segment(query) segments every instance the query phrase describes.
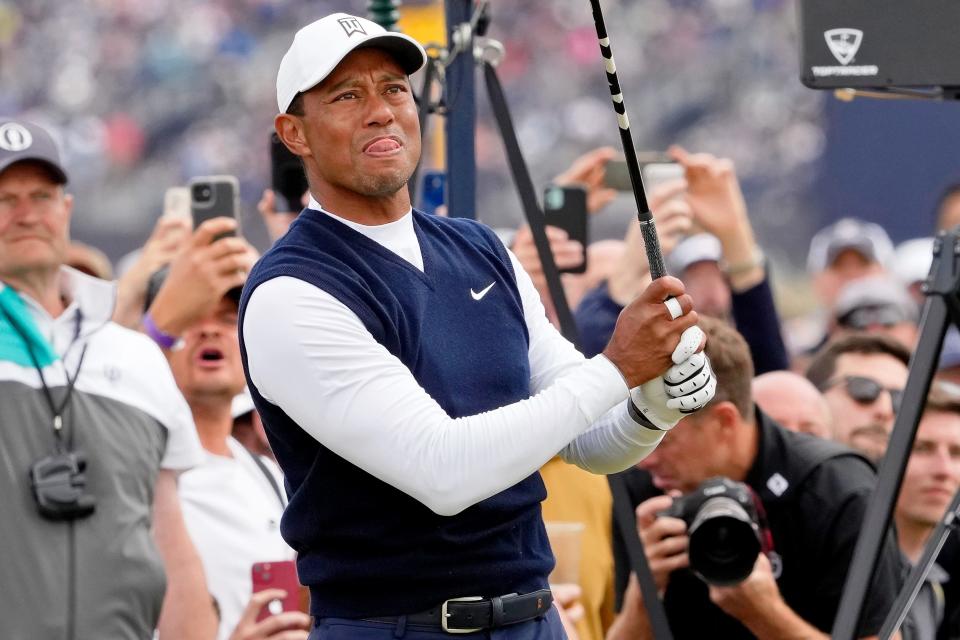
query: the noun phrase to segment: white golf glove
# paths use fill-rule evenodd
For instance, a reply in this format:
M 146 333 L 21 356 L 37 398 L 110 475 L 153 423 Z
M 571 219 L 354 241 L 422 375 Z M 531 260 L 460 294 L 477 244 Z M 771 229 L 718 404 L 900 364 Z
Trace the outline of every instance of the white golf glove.
M 708 357 L 699 351 L 680 363 L 672 366 L 662 375 L 630 390 L 631 399 L 638 412 L 657 429 L 664 430 L 672 429 L 683 417 L 703 407 L 714 397 L 716 390 L 716 381 Z

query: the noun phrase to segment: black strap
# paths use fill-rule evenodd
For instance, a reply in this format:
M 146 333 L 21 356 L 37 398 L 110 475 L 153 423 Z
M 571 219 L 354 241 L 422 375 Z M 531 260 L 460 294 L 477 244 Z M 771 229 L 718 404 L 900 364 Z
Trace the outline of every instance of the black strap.
M 244 447 L 245 450 L 266 478 L 270 486 L 278 500 L 282 509 L 286 507 L 286 505 L 282 491 L 275 477 L 260 458 L 260 456 Z
M 642 542 L 638 535 L 635 512 L 622 474 L 607 475 L 614 503 L 614 519 L 618 527 L 626 548 L 631 567 L 637 577 L 653 635 L 656 640 L 672 640 L 672 635 L 664 606 L 659 596 L 654 579 L 647 562 Z
M 543 213 L 539 206 L 533 184 L 519 145 L 506 100 L 494 66 L 488 62 L 484 62 L 485 78 L 491 106 L 498 124 L 506 151 L 511 171 L 535 244 L 539 256 L 550 295 L 559 321 L 561 334 L 579 349 L 579 335 L 563 289 L 559 273 L 547 238 Z

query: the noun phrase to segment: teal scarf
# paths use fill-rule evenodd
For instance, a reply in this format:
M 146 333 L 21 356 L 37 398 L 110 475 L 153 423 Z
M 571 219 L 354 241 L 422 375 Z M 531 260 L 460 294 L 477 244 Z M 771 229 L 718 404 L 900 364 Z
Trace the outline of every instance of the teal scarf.
M 0 292 L 0 361 L 9 361 L 24 367 L 34 367 L 34 362 L 29 353 L 32 351 L 41 369 L 60 359 L 51 344 L 44 338 L 21 296 L 12 287 L 4 287 Z

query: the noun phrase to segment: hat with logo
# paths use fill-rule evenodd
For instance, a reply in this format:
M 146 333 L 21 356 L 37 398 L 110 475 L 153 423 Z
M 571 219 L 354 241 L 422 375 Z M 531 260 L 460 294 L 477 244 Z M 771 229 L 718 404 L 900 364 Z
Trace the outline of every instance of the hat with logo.
M 892 326 L 905 322 L 917 323 L 920 309 L 900 282 L 888 276 L 871 276 L 850 281 L 841 289 L 834 307 L 833 315 L 839 325 L 862 331 L 873 325 Z
M 53 178 L 60 184 L 64 184 L 68 181 L 66 173 L 62 167 L 58 147 L 49 133 L 40 126 L 28 122 L 11 120 L 0 120 L 0 174 L 15 163 L 29 161 L 42 164 L 48 168 Z
M 374 22 L 344 13 L 336 13 L 320 19 L 302 28 L 296 33 L 293 43 L 282 59 L 277 77 L 277 99 L 280 112 L 286 112 L 298 93 L 309 90 L 323 81 L 349 53 L 360 48 L 378 48 L 390 52 L 408 75 L 417 71 L 426 63 L 426 53 L 417 41 L 401 33 L 389 32 Z
M 893 245 L 888 235 L 882 227 L 876 224 L 853 218 L 844 218 L 818 232 L 811 241 L 807 264 L 809 273 L 818 273 L 830 267 L 843 250 L 852 249 L 864 256 L 867 260 L 885 265 L 893 252 Z
M 676 276 L 680 276 L 692 265 L 699 262 L 719 262 L 722 257 L 722 249 L 719 239 L 708 233 L 700 233 L 688 237 L 679 242 L 666 258 L 668 271 Z

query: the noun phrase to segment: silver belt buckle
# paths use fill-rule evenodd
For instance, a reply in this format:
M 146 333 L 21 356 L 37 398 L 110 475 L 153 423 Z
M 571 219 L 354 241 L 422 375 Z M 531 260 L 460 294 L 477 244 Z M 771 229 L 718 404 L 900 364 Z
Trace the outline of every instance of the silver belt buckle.
M 481 627 L 476 628 L 454 629 L 448 628 L 447 621 L 450 615 L 448 612 L 448 602 L 459 602 L 480 601 L 484 599 L 482 596 L 465 596 L 467 597 L 452 598 L 447 600 L 442 603 L 441 612 L 441 626 L 446 633 L 453 634 L 462 634 L 473 633 L 484 629 Z

